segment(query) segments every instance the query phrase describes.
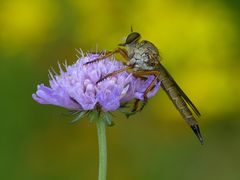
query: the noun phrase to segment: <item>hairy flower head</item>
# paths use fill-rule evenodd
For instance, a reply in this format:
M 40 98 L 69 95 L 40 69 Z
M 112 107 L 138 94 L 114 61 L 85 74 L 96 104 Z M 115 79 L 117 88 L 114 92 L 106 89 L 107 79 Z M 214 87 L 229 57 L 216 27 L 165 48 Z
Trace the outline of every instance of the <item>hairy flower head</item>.
M 38 85 L 36 93 L 32 95 L 34 100 L 41 104 L 50 104 L 60 106 L 72 110 L 82 111 L 85 110 L 94 110 L 98 106 L 100 106 L 101 110 L 105 112 L 117 110 L 122 103 L 128 102 L 136 98 L 142 100 L 144 92 L 153 79 L 155 77 L 149 76 L 145 81 L 139 78 L 135 78 L 132 74 L 126 71 L 109 77 L 98 83 L 97 82 L 99 79 L 114 71 L 121 69 L 125 67 L 121 62 L 107 58 L 103 60 L 85 65 L 85 63 L 90 62 L 99 57 L 99 54 L 87 54 L 79 58 L 75 64 L 71 65 L 64 64 L 65 71 L 59 64 L 60 74 L 49 72 L 50 78 L 49 82 L 50 86 L 49 88 L 43 84 Z M 148 97 L 153 96 L 157 91 L 161 83 L 157 83 L 152 91 L 148 92 Z

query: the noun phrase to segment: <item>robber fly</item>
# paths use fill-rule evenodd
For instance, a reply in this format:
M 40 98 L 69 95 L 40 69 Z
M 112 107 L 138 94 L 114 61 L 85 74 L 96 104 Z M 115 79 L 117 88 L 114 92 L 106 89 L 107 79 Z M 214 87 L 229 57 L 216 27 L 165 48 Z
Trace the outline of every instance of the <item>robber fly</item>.
M 178 85 L 169 73 L 165 68 L 160 62 L 160 57 L 159 52 L 155 45 L 148 41 L 144 40 L 140 41 L 141 35 L 136 32 L 131 32 L 127 37 L 124 43 L 120 44 L 119 43 L 119 47 L 112 51 L 107 52 L 103 55 L 92 61 L 87 63 L 86 64 L 102 60 L 115 54 L 118 53 L 127 61 L 125 68 L 115 71 L 101 78 L 97 83 L 108 77 L 112 76 L 118 73 L 131 70 L 133 75 L 137 77 L 143 78 L 147 76 L 152 75 L 155 77 L 151 83 L 147 88 L 144 93 L 144 105 L 147 101 L 147 95 L 154 87 L 157 82 L 161 81 L 161 86 L 177 109 L 180 113 L 188 125 L 190 126 L 201 143 L 203 145 L 203 138 L 201 134 L 200 129 L 195 118 L 192 113 L 191 110 L 198 116 L 200 116 L 200 112 L 198 110 L 195 106 L 183 91 Z M 139 99 L 137 99 L 134 104 L 133 112 L 138 110 Z M 145 106 L 143 105 L 140 110 Z

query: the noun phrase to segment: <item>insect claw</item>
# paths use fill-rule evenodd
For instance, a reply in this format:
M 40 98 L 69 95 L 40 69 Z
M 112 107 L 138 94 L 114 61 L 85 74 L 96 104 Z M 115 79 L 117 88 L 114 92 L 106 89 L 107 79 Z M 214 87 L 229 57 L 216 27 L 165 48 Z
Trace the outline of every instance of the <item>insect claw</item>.
M 136 107 L 135 109 L 134 107 L 131 111 L 131 113 L 133 113 L 137 111 Z
M 144 100 L 144 101 L 139 111 L 142 111 L 145 106 L 147 103 L 148 102 Z
M 82 65 L 86 65 L 96 62 L 96 60 L 92 60 L 94 61 L 87 62 Z
M 90 64 L 90 62 L 85 63 L 83 64 L 84 66 Z
M 196 124 L 195 125 L 191 125 L 191 127 L 193 131 L 199 140 L 202 146 L 204 143 L 204 141 L 202 136 L 200 130 L 199 126 Z
M 103 57 L 98 57 L 100 58 L 97 58 L 89 62 L 84 63 L 83 65 L 87 65 L 92 63 L 97 62 L 103 59 L 101 58 Z
M 146 104 L 148 100 L 148 97 L 144 95 L 144 104 Z
M 95 83 L 97 84 L 104 80 L 106 78 L 101 78 Z
M 100 79 L 95 83 L 97 84 L 109 77 L 108 75 L 107 75 L 103 77 L 101 75 Z

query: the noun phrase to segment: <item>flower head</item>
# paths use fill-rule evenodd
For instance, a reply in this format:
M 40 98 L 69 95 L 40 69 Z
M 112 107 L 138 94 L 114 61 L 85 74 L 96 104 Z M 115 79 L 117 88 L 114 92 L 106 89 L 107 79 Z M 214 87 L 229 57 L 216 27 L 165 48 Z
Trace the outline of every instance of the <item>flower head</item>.
M 103 60 L 85 65 L 85 63 L 90 62 L 99 57 L 99 54 L 88 54 L 79 58 L 75 64 L 71 65 L 64 64 L 65 71 L 59 64 L 60 74 L 49 72 L 50 78 L 49 82 L 50 86 L 49 88 L 43 84 L 38 85 L 36 93 L 32 95 L 34 100 L 41 104 L 50 104 L 60 106 L 72 110 L 76 110 L 80 111 L 85 110 L 94 110 L 98 104 L 103 112 L 113 111 L 118 109 L 122 103 L 130 101 L 135 98 L 143 100 L 143 96 L 144 92 L 153 79 L 155 77 L 151 76 L 144 80 L 136 78 L 130 73 L 126 71 L 107 78 L 97 84 L 99 79 L 114 71 L 124 68 L 124 66 L 121 62 L 107 58 Z M 157 83 L 152 91 L 148 93 L 148 97 L 153 96 L 157 91 L 161 83 Z

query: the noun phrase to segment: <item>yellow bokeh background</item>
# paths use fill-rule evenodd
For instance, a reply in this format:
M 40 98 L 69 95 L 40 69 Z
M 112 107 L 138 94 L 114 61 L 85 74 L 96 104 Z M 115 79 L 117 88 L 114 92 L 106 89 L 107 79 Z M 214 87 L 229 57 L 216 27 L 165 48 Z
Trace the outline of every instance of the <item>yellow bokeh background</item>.
M 198 120 L 206 141 L 204 146 L 200 146 L 194 135 L 178 113 L 164 92 L 160 90 L 149 102 L 144 111 L 129 119 L 116 112 L 114 118 L 115 126 L 107 129 L 108 143 L 108 179 L 118 180 L 127 179 L 149 180 L 154 179 L 177 179 L 181 180 L 196 179 L 206 179 L 235 180 L 240 179 L 240 140 L 240 115 L 239 111 L 240 101 L 239 67 L 240 47 L 240 39 L 239 2 L 235 0 L 226 1 L 220 0 L 205 1 L 193 0 L 180 1 L 172 0 L 128 0 L 117 1 L 103 0 L 90 1 L 84 0 L 34 0 L 1 0 L 0 5 L 0 63 L 1 101 L 0 110 L 1 114 L 0 123 L 0 179 L 13 180 L 27 179 L 36 180 L 97 179 L 98 163 L 98 149 L 95 124 L 90 124 L 86 119 L 72 126 L 68 123 L 73 117 L 66 115 L 67 111 L 59 107 L 39 105 L 31 99 L 31 95 L 36 89 L 37 84 L 42 83 L 48 84 L 48 70 L 52 67 L 57 69 L 57 63 L 66 61 L 70 64 L 77 60 L 75 48 L 81 48 L 85 51 L 95 50 L 97 45 L 99 50 L 105 49 L 110 50 L 115 48 L 130 31 L 130 27 L 141 33 L 143 39 L 151 41 L 158 47 L 162 57 L 162 62 L 189 97 L 200 110 L 202 117 Z

